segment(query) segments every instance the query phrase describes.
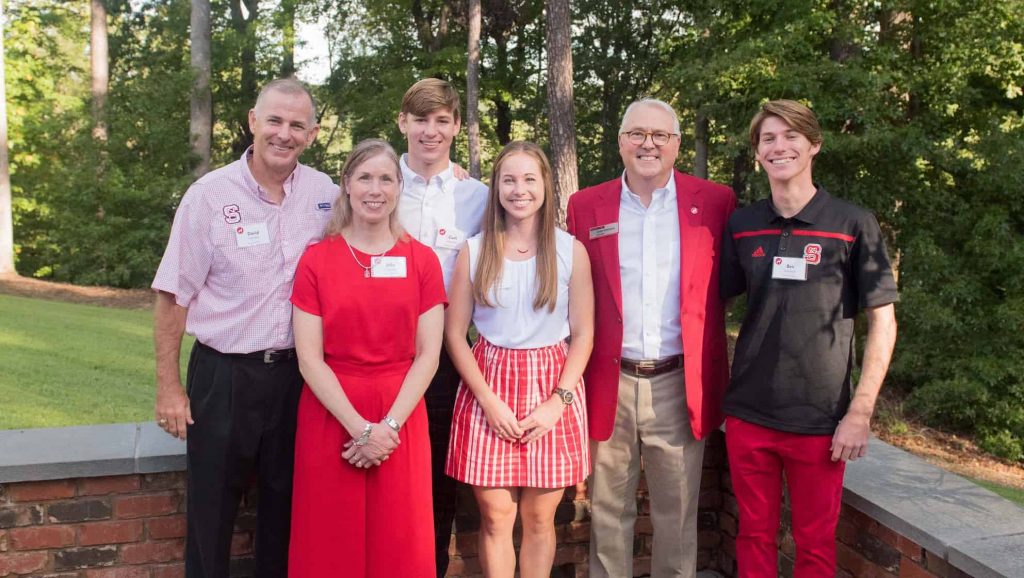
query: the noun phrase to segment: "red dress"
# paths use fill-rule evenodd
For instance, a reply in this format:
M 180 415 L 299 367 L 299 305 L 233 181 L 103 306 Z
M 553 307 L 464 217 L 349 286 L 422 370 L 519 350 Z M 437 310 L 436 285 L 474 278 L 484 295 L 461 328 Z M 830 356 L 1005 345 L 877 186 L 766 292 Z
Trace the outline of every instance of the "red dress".
M 422 399 L 401 429 L 399 446 L 381 466 L 360 469 L 341 459 L 344 444 L 352 438 L 306 386 L 303 391 L 298 412 L 289 567 L 290 578 L 363 577 L 427 577 L 435 574 L 430 457 L 425 407 Z M 379 422 L 390 409 L 414 357 L 418 315 L 446 301 L 439 260 L 430 249 L 413 239 L 398 242 L 386 255 L 406 258 L 405 278 L 367 278 L 354 260 L 344 239 L 337 235 L 310 247 L 298 264 L 291 301 L 303 311 L 322 317 L 324 356 L 356 410 L 368 421 Z M 369 264 L 371 256 L 355 251 L 362 264 Z

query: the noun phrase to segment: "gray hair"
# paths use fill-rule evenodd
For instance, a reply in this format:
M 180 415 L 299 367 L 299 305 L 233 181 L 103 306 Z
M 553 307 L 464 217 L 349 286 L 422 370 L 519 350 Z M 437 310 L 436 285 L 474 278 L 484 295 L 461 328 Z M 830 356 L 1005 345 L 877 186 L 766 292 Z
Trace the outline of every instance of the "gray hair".
M 620 135 L 625 129 L 625 121 L 632 111 L 636 108 L 643 106 L 647 106 L 660 108 L 672 116 L 673 124 L 673 129 L 674 134 L 680 135 L 681 131 L 678 116 L 673 107 L 664 101 L 650 97 L 645 97 L 631 103 L 626 109 L 623 115 L 619 131 Z
M 291 95 L 303 94 L 309 99 L 310 105 L 310 121 L 311 125 L 316 125 L 316 113 L 317 107 L 315 98 L 308 86 L 304 83 L 294 78 L 289 77 L 274 80 L 269 82 L 262 87 L 258 95 L 254 109 L 258 112 L 267 94 L 271 92 L 276 92 Z

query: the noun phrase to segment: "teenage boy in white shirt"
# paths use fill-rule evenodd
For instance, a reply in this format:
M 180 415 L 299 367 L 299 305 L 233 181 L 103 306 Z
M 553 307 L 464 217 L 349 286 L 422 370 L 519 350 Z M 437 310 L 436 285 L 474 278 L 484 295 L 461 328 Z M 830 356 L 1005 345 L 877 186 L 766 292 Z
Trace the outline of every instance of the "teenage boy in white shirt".
M 465 172 L 450 160 L 451 146 L 461 127 L 459 94 L 447 81 L 430 78 L 415 83 L 404 95 L 397 125 L 408 142 L 408 151 L 400 160 L 403 183 L 398 209 L 400 223 L 409 235 L 432 248 L 439 258 L 447 291 L 453 273 L 457 256 L 465 241 L 481 231 L 488 190 L 479 180 L 466 178 Z M 454 403 L 460 379 L 446 352 L 442 350 L 438 369 L 425 395 L 431 443 L 433 496 L 437 577 L 442 578 L 447 572 L 449 543 L 456 507 L 456 481 L 444 474 Z

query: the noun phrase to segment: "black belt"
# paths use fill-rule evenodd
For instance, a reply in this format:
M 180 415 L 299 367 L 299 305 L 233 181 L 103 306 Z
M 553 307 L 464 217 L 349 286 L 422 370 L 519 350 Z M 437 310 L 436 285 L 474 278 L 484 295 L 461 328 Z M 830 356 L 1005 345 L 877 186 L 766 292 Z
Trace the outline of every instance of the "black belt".
M 260 360 L 265 364 L 272 364 L 297 358 L 296 350 L 293 348 L 288 349 L 272 350 L 271 349 L 246 353 L 224 353 L 199 342 L 199 345 L 214 352 L 230 357 L 242 359 Z
M 622 358 L 620 366 L 625 372 L 638 377 L 651 377 L 663 374 L 677 369 L 683 366 L 683 355 L 675 355 L 655 360 L 634 360 Z

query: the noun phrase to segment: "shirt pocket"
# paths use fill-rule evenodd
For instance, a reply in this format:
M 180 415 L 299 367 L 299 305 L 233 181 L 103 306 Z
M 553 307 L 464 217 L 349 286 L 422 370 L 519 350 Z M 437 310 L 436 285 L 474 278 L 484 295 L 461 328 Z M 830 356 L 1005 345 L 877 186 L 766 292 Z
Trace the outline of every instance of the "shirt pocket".
M 250 287 L 255 284 L 264 284 L 271 280 L 270 277 L 281 268 L 283 257 L 280 243 L 273 239 L 273 232 L 268 232 L 268 242 L 246 246 L 239 246 L 234 228 L 226 228 L 215 233 L 214 242 L 216 248 L 214 261 L 211 268 L 211 273 L 219 276 L 223 285 L 239 287 Z

